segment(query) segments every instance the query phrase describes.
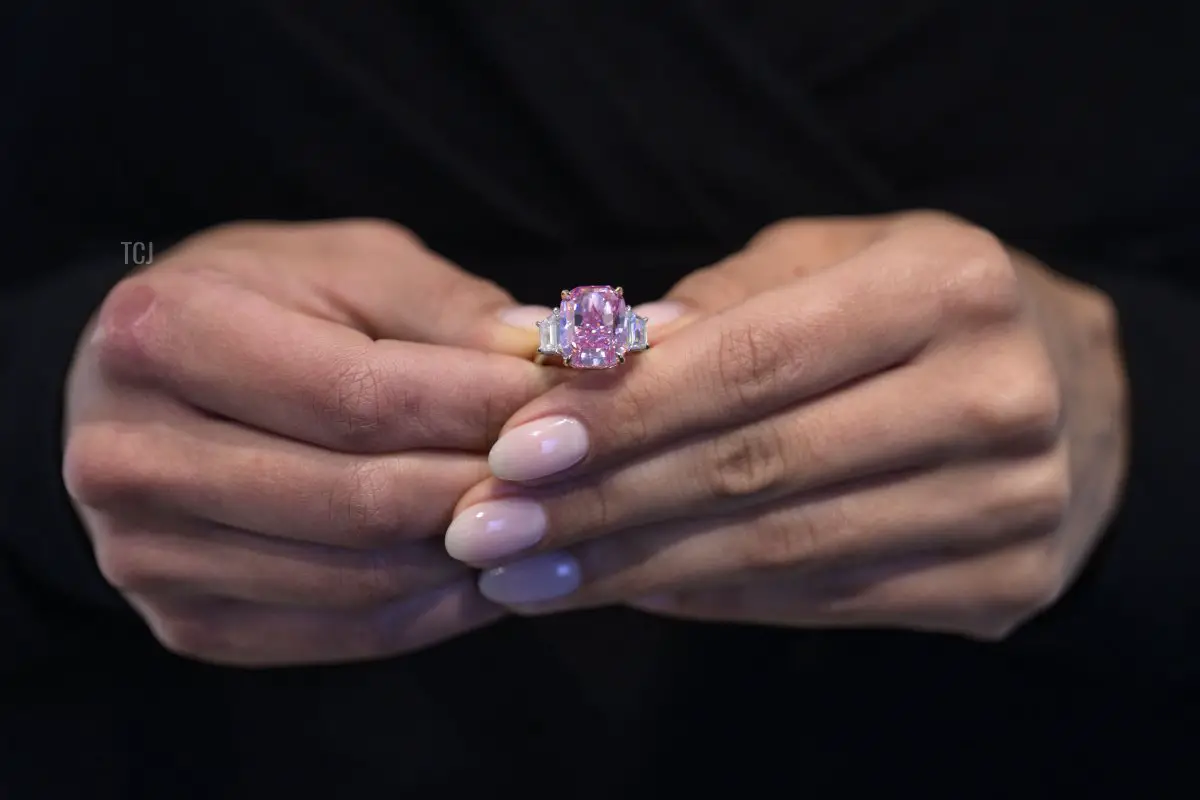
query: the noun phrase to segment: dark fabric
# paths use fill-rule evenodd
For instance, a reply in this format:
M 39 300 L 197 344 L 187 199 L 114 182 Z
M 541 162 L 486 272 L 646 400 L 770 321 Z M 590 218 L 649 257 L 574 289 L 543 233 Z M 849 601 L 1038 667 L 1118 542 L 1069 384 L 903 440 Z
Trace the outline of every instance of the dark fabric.
M 216 0 L 193 2 L 43 0 L 0 10 L 0 223 L 8 263 L 3 279 L 3 496 L 0 560 L 0 798 L 93 797 L 443 796 L 483 790 L 584 797 L 765 790 L 811 796 L 941 787 L 963 797 L 1030 796 L 1192 787 L 1200 681 L 1200 513 L 1189 497 L 1200 453 L 1200 227 L 1194 220 L 1200 172 L 1195 3 L 967 2 L 520 1 Z M 382 216 L 410 226 L 434 248 L 536 304 L 563 283 L 621 283 L 643 301 L 738 247 L 763 224 L 792 215 L 859 214 L 918 207 L 953 210 L 1114 296 L 1120 311 L 1133 394 L 1134 463 L 1124 509 L 1081 580 L 1060 604 L 1000 645 L 896 632 L 809 633 L 678 623 L 618 610 L 509 622 L 400 660 L 335 668 L 238 672 L 167 655 L 99 576 L 60 483 L 61 390 L 76 338 L 105 292 L 127 269 L 122 241 L 166 242 L 224 220 Z

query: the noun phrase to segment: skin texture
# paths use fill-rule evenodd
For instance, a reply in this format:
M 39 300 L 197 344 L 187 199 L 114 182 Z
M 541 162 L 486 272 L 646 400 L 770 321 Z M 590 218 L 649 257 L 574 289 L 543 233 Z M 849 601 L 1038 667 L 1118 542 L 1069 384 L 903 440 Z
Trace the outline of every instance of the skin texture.
M 461 493 L 487 475 L 485 454 L 506 417 L 551 387 L 558 377 L 516 356 L 536 346 L 536 332 L 503 326 L 493 313 L 514 305 L 506 293 L 431 254 L 412 233 L 388 223 L 364 220 L 293 225 L 240 223 L 199 234 L 112 291 L 81 341 L 67 385 L 64 480 L 93 544 L 99 566 L 170 650 L 205 661 L 250 666 L 362 660 L 403 653 L 487 624 L 504 613 L 479 595 L 471 570 L 446 555 L 439 538 Z
M 801 627 L 879 626 L 944 632 L 988 640 L 1000 639 L 1061 596 L 1094 548 L 1118 502 L 1126 461 L 1126 389 L 1112 306 L 1105 296 L 1060 276 L 966 222 L 938 213 L 916 212 L 877 218 L 784 221 L 762 231 L 744 250 L 681 281 L 668 297 L 692 310 L 666 331 L 651 331 L 655 348 L 611 372 L 578 375 L 517 411 L 504 431 L 546 430 L 545 421 L 583 431 L 588 448 L 577 463 L 553 474 L 500 443 L 492 453 L 493 476 L 471 489 L 457 507 L 466 519 L 496 497 L 536 502 L 545 526 L 540 539 L 515 555 L 478 558 L 451 532 L 450 551 L 486 570 L 480 585 L 492 592 L 524 615 L 623 603 L 661 614 L 695 619 Z M 574 593 L 538 602 L 511 600 L 513 586 L 536 583 L 548 571 L 573 575 Z

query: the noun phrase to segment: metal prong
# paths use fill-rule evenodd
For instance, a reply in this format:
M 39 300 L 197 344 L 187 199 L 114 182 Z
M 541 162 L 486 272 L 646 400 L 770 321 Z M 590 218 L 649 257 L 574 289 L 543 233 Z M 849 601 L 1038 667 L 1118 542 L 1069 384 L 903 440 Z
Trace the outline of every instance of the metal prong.
M 624 354 L 618 354 L 617 357 L 620 364 L 624 364 L 626 360 L 626 358 Z
M 564 300 L 568 299 L 570 294 L 569 290 L 562 290 L 560 294 L 560 298 Z
M 571 359 L 567 356 L 562 357 L 563 364 L 566 368 L 571 366 Z
M 623 297 L 623 287 L 618 286 L 614 289 L 615 294 L 619 297 Z

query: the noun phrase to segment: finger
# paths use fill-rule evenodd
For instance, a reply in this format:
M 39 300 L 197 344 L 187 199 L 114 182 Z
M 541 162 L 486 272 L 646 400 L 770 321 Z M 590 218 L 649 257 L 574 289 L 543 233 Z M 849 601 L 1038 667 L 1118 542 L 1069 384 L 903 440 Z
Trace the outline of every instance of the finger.
M 567 550 L 540 554 L 485 572 L 480 580 L 483 593 L 497 602 L 536 612 L 600 605 L 710 583 L 793 575 L 799 586 L 807 576 L 866 562 L 930 553 L 985 551 L 1049 535 L 1061 524 L 1066 506 L 1065 452 L 1060 450 L 1034 458 L 988 459 L 939 470 L 915 472 L 800 497 L 771 508 L 728 517 L 693 520 L 634 530 L 586 542 Z
M 940 319 L 938 295 L 929 285 L 911 277 L 921 266 L 903 249 L 896 253 L 870 248 L 842 264 L 748 301 L 699 325 L 690 326 L 615 372 L 584 374 L 551 390 L 517 412 L 489 456 L 493 473 L 502 480 L 525 481 L 599 468 L 691 435 L 745 423 L 911 359 L 936 336 Z
M 188 602 L 167 606 L 136 603 L 158 640 L 175 653 L 210 663 L 248 667 L 343 663 L 379 659 L 418 650 L 497 621 L 505 612 L 482 598 L 471 580 L 462 580 L 431 592 L 381 605 L 366 611 L 316 610 L 251 604 L 231 601 Z
M 275 537 L 348 548 L 372 549 L 443 532 L 459 495 L 487 475 L 483 458 L 465 454 L 424 452 L 393 455 L 353 456 L 319 449 L 306 444 L 271 436 L 221 420 L 199 417 L 186 409 L 152 408 L 147 400 L 121 406 L 126 416 L 80 422 L 74 426 L 65 459 L 66 486 L 83 506 L 113 512 L 122 518 L 159 520 L 182 516 Z
M 670 326 L 671 333 L 680 325 L 731 308 L 758 294 L 776 289 L 786 283 L 849 258 L 880 239 L 889 231 L 890 217 L 824 217 L 787 220 L 768 226 L 752 238 L 741 250 L 710 266 L 692 272 L 672 287 L 664 299 L 678 303 L 691 312 L 678 322 Z
M 264 296 L 282 298 L 290 307 L 353 327 L 375 338 L 427 343 L 528 357 L 537 346 L 537 332 L 532 321 L 518 315 L 517 325 L 504 323 L 517 304 L 509 294 L 494 283 L 471 274 L 429 249 L 413 231 L 383 219 L 345 219 L 294 223 L 251 222 L 226 225 L 184 242 L 178 253 L 196 252 L 200 268 L 225 265 L 236 273 L 239 284 L 256 287 Z M 546 308 L 538 320 L 551 312 Z
M 454 348 L 377 340 L 351 328 L 284 308 L 256 293 L 210 280 L 187 278 L 151 283 L 134 279 L 111 294 L 90 344 L 108 375 L 162 387 L 203 410 L 288 437 L 335 449 L 353 452 L 388 452 L 427 447 L 480 450 L 489 446 L 510 414 L 554 383 L 556 370 L 540 370 L 528 361 Z
M 965 635 L 986 640 L 1001 639 L 1035 612 L 1050 605 L 1061 590 L 1063 577 L 1053 553 L 1043 548 L 1024 545 L 996 552 L 892 561 L 841 570 L 803 587 L 787 577 L 704 587 L 642 598 L 631 603 L 635 608 L 678 618 L 733 623 L 742 622 L 813 628 L 883 627 Z
M 1058 415 L 1050 396 L 1031 401 L 1035 393 L 1021 389 L 1021 382 L 1039 379 L 1028 366 L 1024 345 L 1005 341 L 992 348 L 971 345 L 970 364 L 986 358 L 989 371 L 963 376 L 964 354 L 948 349 L 749 424 L 685 440 L 675 446 L 575 480 L 540 486 L 525 486 L 492 479 L 472 489 L 460 500 L 445 543 L 450 554 L 469 563 L 487 563 L 526 550 L 555 549 L 617 531 L 687 518 L 701 518 L 774 503 L 780 499 L 848 481 L 938 464 L 991 451 L 1050 448 L 1056 439 Z
M 436 541 L 414 542 L 379 550 L 361 550 L 299 543 L 211 525 L 192 524 L 171 530 L 141 528 L 121 529 L 111 520 L 91 521 L 95 558 L 107 581 L 127 596 L 181 598 L 217 597 L 255 603 L 319 609 L 341 608 L 364 609 L 421 593 L 468 576 L 467 568 L 447 557 Z

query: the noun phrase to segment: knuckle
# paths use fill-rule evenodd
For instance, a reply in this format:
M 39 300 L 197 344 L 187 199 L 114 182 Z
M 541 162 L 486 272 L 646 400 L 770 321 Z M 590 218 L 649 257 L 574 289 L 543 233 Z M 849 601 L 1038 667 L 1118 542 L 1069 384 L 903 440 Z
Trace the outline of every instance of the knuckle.
M 599 424 L 611 428 L 607 432 L 613 441 L 619 441 L 634 449 L 644 446 L 652 439 L 652 431 L 647 421 L 654 418 L 656 405 L 661 404 L 662 387 L 647 375 L 641 379 L 627 381 L 620 390 L 613 394 L 610 412 L 600 415 L 596 415 L 597 419 L 593 424 Z
M 94 508 L 106 508 L 142 495 L 147 488 L 154 471 L 145 466 L 152 462 L 140 438 L 105 425 L 85 425 L 75 427 L 68 436 L 64 451 L 62 477 L 69 495 L 82 505 Z
M 153 372 L 159 360 L 159 349 L 166 336 L 165 326 L 170 315 L 154 313 L 162 301 L 161 292 L 154 286 L 142 280 L 126 279 L 112 289 L 98 311 L 90 347 L 96 361 L 104 372 L 115 375 L 142 375 Z
M 975 384 L 963 404 L 963 411 L 970 427 L 987 437 L 1005 440 L 1028 440 L 1040 444 L 1048 444 L 1056 439 L 1061 427 L 1063 408 L 1062 391 L 1058 379 L 1049 365 L 1026 359 L 1020 368 L 1013 370 L 997 369 Z
M 1119 314 L 1113 299 L 1107 294 L 1089 287 L 1081 287 L 1084 309 L 1082 327 L 1090 345 L 1111 348 L 1119 342 Z
M 264 237 L 277 235 L 290 229 L 279 223 L 239 220 L 231 220 L 217 223 L 184 239 L 172 250 L 176 256 L 182 251 L 190 254 L 199 250 L 219 252 L 224 245 L 232 245 L 236 248 L 257 245 Z
M 987 643 L 1001 643 L 1013 634 L 1023 621 L 1023 618 L 1016 616 L 999 616 L 991 615 L 970 620 L 968 625 L 962 632 L 971 639 Z
M 760 424 L 734 430 L 711 439 L 711 450 L 705 475 L 710 493 L 718 497 L 735 499 L 755 497 L 779 489 L 786 477 L 787 464 L 786 447 L 779 432 L 772 425 Z
M 921 208 L 904 212 L 895 218 L 898 223 L 911 228 L 946 228 L 959 227 L 970 224 L 964 218 L 944 210 L 933 208 Z
M 1072 483 L 1068 460 L 1064 451 L 1057 451 L 1031 468 L 1025 485 L 1013 502 L 1020 515 L 1022 526 L 1028 534 L 1037 537 L 1050 536 L 1059 530 L 1064 524 L 1071 505 L 1072 493 Z
M 760 326 L 754 325 L 739 325 L 727 326 L 721 330 L 716 359 L 718 386 L 714 387 L 719 396 L 735 407 L 742 409 L 752 407 L 758 399 L 778 377 L 778 368 L 782 355 L 781 338 L 765 325 Z
M 754 235 L 746 245 L 746 249 L 760 249 L 790 253 L 803 263 L 794 272 L 803 274 L 811 270 L 813 265 L 825 265 L 844 258 L 865 246 L 883 233 L 885 224 L 881 217 L 825 217 L 821 218 L 788 218 L 769 224 Z
M 558 501 L 545 504 L 547 516 L 554 521 L 546 527 L 552 532 L 548 537 L 554 546 L 579 541 L 620 527 L 623 507 L 614 495 L 620 494 L 611 477 L 602 479 L 582 485 Z
M 269 262 L 270 254 L 260 249 L 253 234 L 239 230 L 211 240 L 205 239 L 179 245 L 170 257 L 170 269 L 159 267 L 155 280 L 164 298 L 168 298 L 178 307 L 190 303 L 196 304 L 198 297 L 208 307 L 221 307 L 220 298 L 213 298 L 212 293 L 243 290 L 248 285 L 255 285 L 254 277 L 263 273 L 265 264 Z M 171 321 L 179 317 L 175 307 L 161 315 Z
M 698 305 L 702 306 L 718 303 L 731 305 L 748 297 L 749 291 L 744 281 L 730 267 L 728 262 L 720 262 L 693 271 L 677 282 L 671 290 L 671 296 L 690 299 Z
M 153 635 L 167 650 L 184 657 L 202 661 L 217 660 L 228 652 L 231 634 L 220 618 L 198 611 L 151 612 L 147 617 Z
M 155 571 L 139 549 L 111 535 L 93 537 L 93 550 L 99 570 L 108 583 L 122 593 L 135 593 L 149 587 L 155 583 Z
M 359 351 L 342 359 L 335 365 L 330 380 L 317 389 L 316 412 L 336 445 L 353 451 L 363 446 L 378 435 L 390 415 L 399 414 L 407 421 L 420 418 L 421 409 L 416 395 L 401 390 L 399 400 L 391 409 L 385 386 L 385 379 L 378 366 L 363 352 Z
M 956 216 L 937 212 L 923 212 L 916 220 L 918 224 L 912 225 L 912 230 L 919 230 L 925 238 L 941 252 L 962 255 L 974 255 L 990 260 L 997 258 L 1007 258 L 1007 251 L 1002 241 L 995 235 L 986 229 Z
M 743 545 L 740 555 L 741 569 L 752 572 L 769 572 L 807 561 L 818 551 L 821 535 L 812 520 L 796 514 L 770 514 L 756 520 L 749 534 L 741 538 Z
M 544 536 L 530 547 L 531 551 L 550 550 L 596 539 L 606 534 L 625 529 L 632 525 L 641 525 L 660 521 L 665 517 L 656 504 L 647 503 L 643 493 L 647 478 L 647 472 L 634 468 L 630 470 L 619 469 L 608 472 L 594 479 L 581 481 L 566 488 L 539 495 L 539 504 L 544 515 Z M 678 490 L 673 482 L 662 489 L 675 497 Z
M 356 652 L 378 656 L 384 656 L 402 653 L 412 648 L 416 635 L 413 624 L 414 612 L 406 603 L 396 604 L 386 603 L 376 605 L 358 615 L 349 634 L 352 640 L 348 647 Z
M 1011 257 L 1003 242 L 993 234 L 980 227 L 961 223 L 936 225 L 927 228 L 927 239 L 923 246 L 933 249 L 931 263 L 935 264 L 944 310 L 951 318 L 982 322 L 1011 319 L 1023 311 L 1023 298 L 1019 277 Z
M 348 547 L 368 548 L 389 542 L 393 537 L 398 521 L 389 511 L 388 496 L 392 481 L 391 469 L 385 462 L 374 460 L 357 460 L 345 469 L 344 478 L 331 490 L 329 499 L 331 524 L 346 534 Z
M 344 235 L 356 241 L 371 243 L 377 242 L 382 244 L 394 246 L 398 244 L 424 249 L 426 244 L 413 230 L 389 219 L 374 217 L 364 217 L 339 221 L 337 224 Z
M 755 233 L 747 243 L 746 248 L 772 247 L 782 243 L 794 243 L 798 245 L 804 240 L 811 236 L 821 234 L 822 226 L 820 220 L 792 218 L 785 218 L 768 224 Z
M 1010 616 L 1018 624 L 1033 615 L 1052 606 L 1060 597 L 1065 588 L 1065 569 L 1059 549 L 1053 545 L 1039 544 L 1022 550 L 1001 574 L 1003 585 L 1000 590 L 1001 606 L 1010 610 Z
M 1097 339 L 1107 344 L 1119 341 L 1120 319 L 1118 309 L 1112 297 L 1097 290 L 1093 296 L 1091 327 Z
M 331 600 L 340 607 L 356 609 L 370 608 L 388 603 L 403 595 L 405 587 L 402 572 L 384 550 L 373 549 L 363 553 L 358 564 L 343 577 L 331 590 Z
M 507 387 L 498 391 L 494 389 L 494 384 L 489 384 L 476 403 L 471 404 L 471 409 L 478 409 L 478 415 L 469 412 L 464 420 L 465 426 L 464 434 L 466 439 L 474 439 L 479 450 L 486 452 L 498 439 L 506 423 L 520 407 L 537 397 L 537 393 L 532 391 L 515 391 Z

